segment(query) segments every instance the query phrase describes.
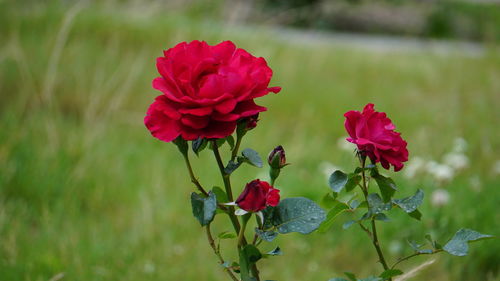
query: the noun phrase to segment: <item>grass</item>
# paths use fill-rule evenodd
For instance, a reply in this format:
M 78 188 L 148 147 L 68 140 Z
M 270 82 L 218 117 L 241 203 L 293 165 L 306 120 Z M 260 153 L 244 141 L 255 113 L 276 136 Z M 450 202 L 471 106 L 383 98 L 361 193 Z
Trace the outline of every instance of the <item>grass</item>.
M 280 94 L 262 98 L 259 103 L 269 108 L 252 134 L 246 138 L 243 147 L 251 146 L 264 155 L 277 144 L 282 144 L 292 165 L 287 167 L 279 183 L 283 196 L 305 196 L 318 201 L 329 190 L 318 163 L 329 161 L 346 169 L 354 167 L 351 155 L 337 148 L 337 139 L 345 135 L 342 115 L 346 110 L 359 109 L 368 102 L 374 102 L 379 110 L 387 112 L 409 143 L 410 155 L 440 160 L 456 137 L 464 137 L 469 145 L 470 167 L 445 186 L 451 194 L 452 203 L 437 210 L 427 199 L 422 208 L 424 217 L 421 223 L 411 223 L 406 216 L 394 215 L 392 222 L 381 225 L 382 244 L 394 248 L 401 244 L 405 247 L 405 238 L 420 239 L 429 231 L 444 241 L 462 226 L 498 236 L 500 216 L 497 211 L 500 179 L 491 170 L 500 153 L 499 115 L 500 107 L 500 56 L 493 51 L 474 58 L 457 53 L 440 55 L 429 52 L 376 52 L 313 44 L 297 45 L 275 37 L 263 27 L 238 29 L 210 19 L 197 8 L 183 11 L 123 5 L 110 2 L 77 7 L 71 19 L 71 7 L 42 2 L 26 5 L 0 2 L 0 125 L 0 280 L 201 280 L 225 280 L 196 221 L 192 217 L 188 199 L 192 188 L 176 149 L 151 137 L 143 124 L 144 111 L 158 93 L 149 86 L 156 74 L 154 61 L 161 51 L 181 41 L 200 39 L 213 43 L 228 39 L 258 56 L 264 56 L 275 72 L 272 84 L 284 87 Z M 279 243 L 285 256 L 268 260 L 262 268 L 263 277 L 279 280 L 326 280 L 350 270 L 363 277 L 379 269 L 373 251 L 358 229 L 342 230 L 341 224 L 350 218 L 344 215 L 329 233 L 306 236 L 292 234 L 281 237 L 269 249 Z M 437 262 L 423 270 L 414 280 L 498 280 L 500 246 L 496 239 L 471 246 L 470 255 L 463 258 L 437 257 Z M 207 151 L 193 164 L 203 184 L 221 185 L 213 160 Z M 420 186 L 429 195 L 437 184 L 430 179 L 409 180 L 396 173 L 402 195 L 410 195 Z M 233 186 L 240 187 L 263 172 L 246 166 L 234 178 Z M 480 192 L 470 188 L 470 177 L 479 177 Z M 402 267 L 408 269 L 428 260 L 421 258 Z M 217 224 L 218 231 L 228 230 Z M 394 251 L 393 258 L 403 253 Z

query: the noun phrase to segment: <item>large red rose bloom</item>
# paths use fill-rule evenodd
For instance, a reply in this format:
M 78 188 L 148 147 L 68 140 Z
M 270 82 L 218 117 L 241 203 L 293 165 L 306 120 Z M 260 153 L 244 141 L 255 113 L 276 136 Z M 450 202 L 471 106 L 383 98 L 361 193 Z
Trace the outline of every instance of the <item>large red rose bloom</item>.
M 161 76 L 153 80 L 153 87 L 163 93 L 155 99 L 149 108 L 145 120 L 145 124 L 154 137 L 166 142 L 170 142 L 180 136 L 186 140 L 194 140 L 198 138 L 223 138 L 232 134 L 235 129 L 238 120 L 252 116 L 267 109 L 254 103 L 254 99 L 265 95 L 271 92 L 277 93 L 282 89 L 278 87 L 268 87 L 272 75 L 272 71 L 263 58 L 256 58 L 243 49 L 237 48 L 231 41 L 226 41 L 211 47 L 206 42 L 194 41 L 190 43 L 183 42 L 164 52 L 164 56 L 157 59 L 157 68 Z
M 346 118 L 345 127 L 350 136 L 347 140 L 357 145 L 358 149 L 367 156 L 375 163 L 380 162 L 385 169 L 389 169 L 391 164 L 396 172 L 401 170 L 408 158 L 407 142 L 402 139 L 399 133 L 394 131 L 395 127 L 385 113 L 374 111 L 374 104 L 368 104 L 364 107 L 363 112 L 355 111 L 350 111 L 344 114 Z

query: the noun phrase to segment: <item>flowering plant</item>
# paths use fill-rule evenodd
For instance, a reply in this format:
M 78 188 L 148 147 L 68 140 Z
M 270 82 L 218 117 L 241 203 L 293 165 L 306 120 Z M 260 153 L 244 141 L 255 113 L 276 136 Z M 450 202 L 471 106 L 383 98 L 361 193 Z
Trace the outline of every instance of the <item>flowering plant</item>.
M 337 216 L 344 212 L 355 213 L 359 212 L 363 213 L 359 219 L 346 221 L 342 228 L 347 229 L 353 225 L 358 225 L 367 235 L 377 253 L 379 262 L 384 270 L 377 276 L 373 276 L 363 279 L 358 279 L 354 273 L 346 272 L 346 276 L 350 281 L 365 280 L 376 281 L 389 280 L 404 273 L 397 267 L 403 262 L 416 256 L 437 254 L 444 251 L 456 256 L 463 256 L 467 254 L 469 242 L 493 237 L 468 229 L 461 229 L 444 245 L 434 240 L 429 234 L 424 237 L 429 243 L 429 248 L 421 248 L 425 245 L 412 241 L 408 241 L 414 252 L 407 256 L 399 258 L 391 264 L 384 254 L 378 234 L 377 227 L 377 222 L 385 222 L 390 220 L 388 213 L 395 209 L 400 209 L 416 220 L 420 220 L 422 215 L 417 208 L 423 203 L 424 191 L 419 188 L 414 195 L 398 199 L 394 197 L 399 188 L 391 178 L 380 174 L 378 163 L 385 169 L 389 170 L 392 165 L 395 172 L 400 171 L 408 159 L 407 142 L 401 138 L 401 134 L 395 131 L 395 126 L 385 113 L 374 111 L 374 104 L 367 104 L 362 111 L 348 111 L 345 115 L 345 128 L 349 136 L 346 140 L 356 145 L 355 155 L 360 165 L 352 172 L 347 174 L 339 170 L 334 171 L 329 178 L 329 182 L 332 192 L 327 194 L 326 199 L 332 204 L 326 219 L 320 227 L 320 231 L 325 231 L 331 227 Z M 339 199 L 338 195 L 345 192 L 349 194 L 347 201 Z M 370 189 L 370 184 L 373 180 L 378 186 L 378 191 Z M 329 281 L 349 281 L 343 278 L 334 278 Z
M 373 103 L 366 105 L 362 112 L 352 111 L 345 113 L 345 127 L 349 136 L 348 141 L 357 146 L 355 154 L 360 166 L 348 174 L 337 170 L 330 175 L 329 184 L 332 190 L 325 198 L 330 207 L 327 213 L 312 200 L 302 197 L 282 199 L 275 184 L 282 171 L 288 164 L 283 147 L 279 145 L 268 154 L 269 181 L 253 178 L 243 187 L 234 189 L 230 178 L 241 166 L 247 164 L 261 169 L 264 165 L 263 160 L 255 150 L 248 148 L 240 150 L 245 135 L 257 127 L 259 114 L 267 109 L 256 104 L 254 100 L 271 92 L 278 93 L 282 88 L 269 86 L 273 73 L 263 58 L 257 58 L 228 41 L 212 46 L 199 41 L 181 43 L 164 52 L 164 56 L 157 59 L 157 67 L 161 76 L 153 80 L 153 87 L 162 92 L 149 107 L 144 121 L 153 136 L 162 141 L 175 144 L 183 157 L 191 181 L 196 189 L 191 195 L 192 213 L 204 229 L 210 246 L 227 274 L 232 280 L 261 281 L 257 263 L 265 257 L 281 255 L 280 247 L 266 253 L 262 252 L 261 243 L 273 241 L 278 235 L 293 232 L 307 234 L 316 230 L 327 231 L 341 213 L 362 211 L 363 215 L 358 219 L 344 223 L 344 229 L 356 224 L 367 234 L 376 251 L 383 269 L 382 273 L 365 279 L 359 279 L 352 273 L 345 273 L 350 280 L 390 280 L 403 272 L 396 267 L 402 262 L 418 255 L 429 255 L 445 251 L 453 255 L 461 256 L 467 253 L 468 242 L 492 237 L 469 229 L 461 229 L 443 246 L 426 235 L 431 247 L 426 249 L 414 242 L 410 243 L 414 250 L 414 254 L 398 259 L 392 265 L 385 256 L 377 232 L 377 222 L 389 220 L 388 212 L 398 208 L 417 220 L 422 216 L 418 209 L 424 195 L 420 188 L 413 196 L 396 199 L 397 186 L 391 178 L 381 174 L 378 164 L 388 171 L 392 165 L 395 172 L 400 171 L 408 159 L 407 143 L 395 129 L 394 123 L 384 113 L 375 111 Z M 192 167 L 190 154 L 198 155 L 207 149 L 211 150 L 225 189 L 215 186 L 210 190 L 200 181 Z M 225 258 L 220 240 L 233 239 L 238 261 L 230 261 Z M 228 221 L 234 231 L 223 231 L 214 236 L 212 224 L 215 218 Z M 369 184 L 374 181 L 378 185 L 379 191 L 372 190 Z M 339 194 L 344 192 L 350 194 L 347 200 L 341 200 Z M 253 231 L 249 231 L 253 216 L 255 220 Z M 242 190 L 235 200 L 233 195 L 236 190 Z M 334 278 L 329 281 L 347 281 L 342 278 Z M 228 151 L 225 162 L 223 153 L 224 149 Z

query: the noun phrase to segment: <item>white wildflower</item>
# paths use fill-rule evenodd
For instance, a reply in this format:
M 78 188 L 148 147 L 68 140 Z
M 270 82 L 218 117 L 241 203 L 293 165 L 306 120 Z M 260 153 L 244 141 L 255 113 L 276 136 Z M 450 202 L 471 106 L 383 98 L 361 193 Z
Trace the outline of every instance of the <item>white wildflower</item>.
M 431 203 L 436 207 L 440 207 L 444 206 L 448 204 L 450 200 L 450 195 L 448 191 L 440 188 L 441 189 L 437 189 L 432 193 L 431 198 Z
M 445 155 L 443 159 L 445 164 L 451 167 L 456 170 L 462 170 L 468 167 L 469 165 L 469 160 L 467 156 L 465 154 L 461 153 L 453 152 L 454 153 L 449 153 Z
M 438 182 L 445 182 L 449 181 L 453 179 L 455 173 L 453 169 L 450 166 L 438 163 L 434 161 L 430 161 L 426 166 L 427 172 L 433 176 Z

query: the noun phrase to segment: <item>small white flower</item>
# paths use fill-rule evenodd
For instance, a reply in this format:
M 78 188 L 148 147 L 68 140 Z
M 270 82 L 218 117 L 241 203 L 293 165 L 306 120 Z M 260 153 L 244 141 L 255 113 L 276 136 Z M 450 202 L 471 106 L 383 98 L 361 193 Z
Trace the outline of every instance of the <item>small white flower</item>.
M 440 188 L 434 191 L 431 196 L 431 203 L 436 207 L 440 207 L 444 206 L 448 204 L 450 200 L 450 195 L 448 191 Z
M 469 160 L 467 156 L 465 154 L 459 153 L 453 152 L 455 153 L 449 153 L 445 155 L 443 159 L 445 164 L 451 167 L 456 170 L 462 170 L 468 167 L 469 165 Z
M 434 161 L 430 161 L 426 166 L 427 172 L 433 176 L 438 182 L 446 182 L 452 180 L 455 174 L 453 169 L 449 166 L 448 165 L 440 164 Z
M 337 141 L 337 146 L 342 150 L 349 152 L 353 152 L 356 147 L 356 145 L 346 140 L 347 137 L 346 136 L 339 138 Z

